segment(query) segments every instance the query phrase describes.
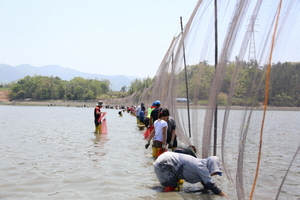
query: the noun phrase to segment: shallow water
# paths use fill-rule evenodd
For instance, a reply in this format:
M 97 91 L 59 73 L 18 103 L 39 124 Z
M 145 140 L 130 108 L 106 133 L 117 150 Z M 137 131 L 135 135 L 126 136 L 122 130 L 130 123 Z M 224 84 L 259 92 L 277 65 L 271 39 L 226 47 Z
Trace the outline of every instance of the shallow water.
M 118 117 L 118 111 L 113 109 L 103 109 L 108 113 L 106 116 L 107 120 L 108 134 L 97 135 L 93 133 L 94 128 L 93 119 L 93 108 L 61 107 L 10 106 L 0 106 L 0 176 L 1 180 L 0 187 L 0 199 L 27 199 L 31 198 L 42 199 L 173 199 L 222 199 L 222 197 L 206 194 L 179 192 L 164 193 L 159 191 L 159 183 L 154 173 L 150 149 L 144 149 L 145 142 L 143 138 L 143 131 L 138 130 L 135 118 L 128 113 L 124 113 L 123 117 Z M 188 188 L 189 184 L 185 184 L 183 188 Z M 190 187 L 195 189 L 194 185 Z

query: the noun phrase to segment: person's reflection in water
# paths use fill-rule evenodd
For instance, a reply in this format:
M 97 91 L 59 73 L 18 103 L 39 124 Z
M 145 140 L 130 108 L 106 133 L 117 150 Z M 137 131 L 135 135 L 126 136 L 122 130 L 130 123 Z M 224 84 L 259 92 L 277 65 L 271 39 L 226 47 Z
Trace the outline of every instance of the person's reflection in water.
M 104 144 L 110 139 L 105 138 L 107 137 L 107 134 L 95 134 L 95 139 L 92 139 L 93 143 L 94 141 L 95 147 L 99 147 L 100 148 L 104 147 Z
M 100 162 L 101 158 L 100 160 L 99 157 L 102 157 L 106 155 L 105 143 L 110 139 L 105 138 L 107 137 L 107 134 L 94 134 L 95 136 L 95 138 L 90 140 L 94 141 L 93 142 L 93 147 L 94 147 L 88 154 L 90 158 L 91 156 L 91 160 L 96 162 Z M 97 156 L 96 158 L 94 157 Z

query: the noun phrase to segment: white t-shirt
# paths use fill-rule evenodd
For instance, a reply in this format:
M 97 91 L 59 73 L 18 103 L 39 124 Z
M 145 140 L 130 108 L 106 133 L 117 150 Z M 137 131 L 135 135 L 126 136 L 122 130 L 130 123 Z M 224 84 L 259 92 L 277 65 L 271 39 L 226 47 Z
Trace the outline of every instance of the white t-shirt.
M 154 141 L 157 140 L 163 142 L 163 129 L 165 126 L 167 131 L 168 126 L 167 122 L 163 120 L 156 120 L 154 123 L 155 133 L 154 137 Z
M 141 106 L 138 106 L 136 109 L 136 116 L 139 116 L 139 112 L 141 111 Z

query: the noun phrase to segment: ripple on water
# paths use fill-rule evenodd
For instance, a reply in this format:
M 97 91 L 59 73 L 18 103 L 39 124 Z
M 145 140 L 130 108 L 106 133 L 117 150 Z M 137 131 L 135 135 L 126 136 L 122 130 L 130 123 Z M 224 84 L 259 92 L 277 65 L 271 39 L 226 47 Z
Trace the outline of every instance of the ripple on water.
M 152 188 L 160 185 L 154 173 L 151 155 L 151 149 L 144 149 L 145 141 L 143 137 L 143 131 L 139 131 L 136 126 L 136 121 L 134 117 L 126 113 L 122 117 L 118 117 L 117 110 L 107 110 L 108 134 L 92 134 L 94 128 L 93 119 L 93 108 L 51 107 L 32 107 L 0 106 L 1 113 L 5 113 L 5 119 L 0 120 L 0 163 L 0 199 L 27 199 L 31 198 L 44 199 L 169 199 L 222 199 L 214 195 L 203 195 L 195 193 L 178 192 L 166 193 L 159 192 Z M 278 158 L 276 152 L 281 151 L 282 145 L 263 152 L 262 156 L 270 159 L 263 164 L 262 172 L 273 172 L 257 183 L 259 184 L 257 197 L 265 198 L 263 191 L 266 184 L 270 187 L 267 191 L 272 192 L 278 185 L 276 181 L 271 183 L 267 180 L 277 180 L 277 171 L 282 176 L 287 166 L 278 166 L 274 157 Z M 226 147 L 229 168 L 237 167 L 237 161 L 235 156 L 238 151 L 238 143 L 235 139 L 238 133 L 235 129 L 240 127 L 234 123 L 229 129 L 228 139 Z M 288 184 L 284 185 L 283 192 L 287 193 L 291 191 L 297 192 L 298 185 L 292 183 L 298 180 L 292 176 L 299 171 L 299 166 L 296 162 L 287 178 Z M 245 186 L 251 185 L 253 179 L 253 167 L 256 163 L 256 159 L 249 159 L 244 161 Z M 214 180 L 232 197 L 236 196 L 235 185 L 231 185 L 223 176 Z M 251 157 L 257 154 L 257 146 L 250 148 L 256 141 L 256 135 L 250 135 L 246 143 L 250 145 L 245 152 L 245 157 Z M 282 140 L 290 133 L 280 125 L 279 130 L 285 130 L 285 134 L 277 135 Z M 21 109 L 22 111 L 17 126 L 15 120 L 15 114 Z M 192 189 L 198 189 L 201 185 L 192 185 Z M 293 128 L 298 131 L 300 129 L 296 123 Z M 289 149 L 282 149 L 283 155 L 287 153 Z M 284 162 L 284 156 L 279 158 L 280 162 Z M 293 141 L 288 141 L 293 148 Z M 267 137 L 271 142 L 273 137 Z M 269 168 L 275 165 L 279 168 Z M 273 128 L 272 133 L 278 130 Z M 232 174 L 235 178 L 234 171 Z

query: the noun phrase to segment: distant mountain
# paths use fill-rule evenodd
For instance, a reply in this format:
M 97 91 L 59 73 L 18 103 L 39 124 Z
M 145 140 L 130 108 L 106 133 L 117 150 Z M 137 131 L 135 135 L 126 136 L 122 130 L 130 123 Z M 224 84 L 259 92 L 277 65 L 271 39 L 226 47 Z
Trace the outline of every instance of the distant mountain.
M 111 83 L 110 88 L 115 91 L 120 91 L 124 85 L 129 87 L 131 82 L 136 78 L 141 79 L 141 77 L 135 76 L 128 76 L 120 75 L 110 76 L 98 74 L 87 73 L 81 72 L 68 68 L 64 68 L 58 65 L 49 65 L 38 67 L 36 67 L 26 64 L 19 65 L 15 67 L 8 65 L 4 64 L 0 64 L 0 83 L 9 83 L 13 81 L 16 81 L 23 78 L 28 75 L 31 76 L 37 75 L 48 76 L 55 76 L 59 77 L 63 80 L 70 80 L 76 77 L 81 77 L 87 79 L 94 79 L 96 78 L 100 80 L 104 79 L 108 79 Z

